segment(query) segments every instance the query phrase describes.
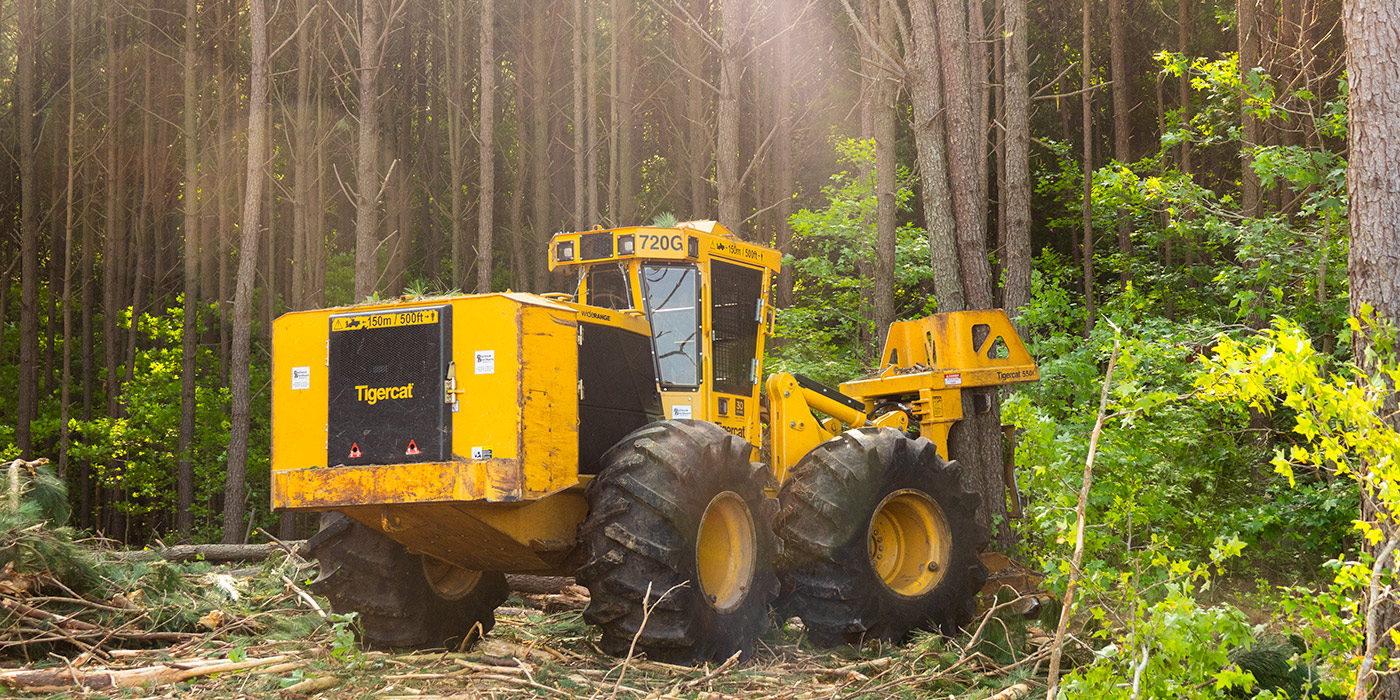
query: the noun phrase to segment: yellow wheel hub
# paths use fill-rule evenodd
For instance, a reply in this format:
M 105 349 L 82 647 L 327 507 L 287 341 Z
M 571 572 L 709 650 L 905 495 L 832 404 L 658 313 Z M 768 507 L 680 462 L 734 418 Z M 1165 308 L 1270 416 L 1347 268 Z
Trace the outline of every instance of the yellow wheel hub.
M 702 591 L 712 606 L 720 612 L 728 612 L 737 608 L 744 599 L 753 578 L 757 553 L 757 543 L 754 523 L 748 506 L 741 496 L 731 491 L 724 491 L 713 498 L 702 516 L 697 543 L 697 573 Z
M 884 585 L 899 596 L 913 597 L 923 595 L 937 586 L 947 572 L 951 551 L 951 534 L 941 508 L 925 493 L 911 488 L 890 493 L 876 508 L 869 527 L 868 551 L 871 564 Z
M 429 555 L 423 555 L 421 559 L 423 572 L 430 586 L 438 596 L 446 600 L 459 600 L 473 591 L 483 576 L 481 571 L 466 569 Z

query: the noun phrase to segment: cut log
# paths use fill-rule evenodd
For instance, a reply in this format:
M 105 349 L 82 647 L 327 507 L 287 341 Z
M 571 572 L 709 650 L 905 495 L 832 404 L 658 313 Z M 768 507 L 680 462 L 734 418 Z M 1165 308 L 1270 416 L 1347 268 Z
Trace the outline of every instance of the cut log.
M 245 563 L 262 561 L 289 548 L 293 551 L 300 553 L 305 540 L 293 540 L 280 543 L 258 544 L 226 544 L 180 545 L 154 549 L 115 551 L 106 554 L 119 562 L 143 562 L 161 560 L 184 562 L 201 560 L 217 564 Z M 507 574 L 507 581 L 512 591 L 530 594 L 556 594 L 570 592 L 575 583 L 573 577 L 561 576 L 544 576 L 520 574 Z
M 80 670 L 72 668 L 57 668 L 37 670 L 20 669 L 0 672 L 0 685 L 28 691 L 56 692 L 75 688 L 100 689 L 174 684 L 195 677 L 241 670 L 278 663 L 288 658 L 284 655 L 251 659 L 240 662 L 230 662 L 222 659 L 196 662 L 176 663 L 139 668 L 116 670 Z
M 285 553 L 284 549 L 276 544 L 207 544 L 205 545 L 180 545 L 156 549 L 152 549 L 110 552 L 108 555 L 120 562 L 139 562 L 163 560 L 178 562 L 186 562 L 200 560 L 216 563 L 236 563 L 262 561 L 278 553 Z M 296 548 L 304 541 L 292 541 L 284 544 Z

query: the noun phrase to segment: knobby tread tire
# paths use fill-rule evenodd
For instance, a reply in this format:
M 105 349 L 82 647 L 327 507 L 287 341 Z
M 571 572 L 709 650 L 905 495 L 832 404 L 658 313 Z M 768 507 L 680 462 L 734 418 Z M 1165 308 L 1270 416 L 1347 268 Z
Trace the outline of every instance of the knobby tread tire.
M 307 544 L 307 550 L 319 563 L 319 574 L 309 588 L 328 599 L 335 613 L 359 613 L 361 643 L 375 649 L 451 648 L 472 641 L 490 631 L 494 625 L 494 609 L 504 601 L 510 592 L 503 573 L 485 572 L 474 590 L 459 600 L 448 601 L 436 595 L 422 571 L 420 555 L 410 553 L 403 545 L 347 516 L 335 514 Z
M 782 545 L 778 565 L 783 587 L 778 607 L 783 617 L 800 616 L 811 641 L 817 646 L 828 647 L 880 639 L 901 643 L 913 628 L 933 629 L 950 636 L 975 617 L 976 595 L 988 577 L 977 553 L 988 541 L 987 529 L 977 524 L 975 514 L 981 496 L 961 489 L 959 464 L 944 461 L 928 438 L 913 439 L 891 428 L 862 428 L 845 432 L 811 450 L 793 469 L 779 494 L 780 509 L 773 526 Z M 948 571 L 936 587 L 919 597 L 899 596 L 884 585 L 868 559 L 868 528 L 875 509 L 888 494 L 901 489 L 917 489 L 929 495 L 942 511 L 951 532 L 952 548 Z
M 756 638 L 769 627 L 769 607 L 779 590 L 772 568 L 776 545 L 770 523 L 777 504 L 763 493 L 771 475 L 767 465 L 750 462 L 751 444 L 711 423 L 691 420 L 671 420 L 650 424 L 628 435 L 603 456 L 601 473 L 585 488 L 590 509 L 578 532 L 584 558 L 575 578 L 590 590 L 591 600 L 584 613 L 585 620 L 601 629 L 600 648 L 618 657 L 627 654 L 635 638 L 636 650 L 655 660 L 679 663 L 725 659 L 738 650 L 748 655 Z M 734 609 L 723 614 L 707 602 L 696 573 L 696 542 L 702 515 L 715 495 L 729 490 L 738 494 L 749 507 L 756 534 L 755 573 L 748 592 Z M 643 600 L 655 606 L 643 626 Z

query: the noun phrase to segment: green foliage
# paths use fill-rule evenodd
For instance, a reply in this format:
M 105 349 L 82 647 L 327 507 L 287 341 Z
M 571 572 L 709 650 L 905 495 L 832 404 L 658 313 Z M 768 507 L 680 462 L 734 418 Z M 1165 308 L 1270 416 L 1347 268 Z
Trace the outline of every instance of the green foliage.
M 804 209 L 792 216 L 794 255 L 786 256 L 782 264 L 793 273 L 793 305 L 777 312 L 776 349 L 770 355 L 770 370 L 800 372 L 820 381 L 834 384 L 861 375 L 874 360 L 881 338 L 875 338 L 869 302 L 873 271 L 876 236 L 876 197 L 874 187 L 874 142 L 847 139 L 834 142 L 843 164 L 850 168 L 833 175 L 830 184 L 822 189 L 827 207 L 818 210 Z M 923 230 L 908 224 L 898 227 L 895 267 L 896 317 L 915 318 L 932 313 L 931 275 L 926 236 Z M 907 214 L 912 192 L 912 175 L 902 167 L 897 173 L 897 211 Z
M 1234 655 L 1251 647 L 1256 633 L 1241 610 L 1227 605 L 1203 606 L 1195 600 L 1198 592 L 1209 588 L 1214 575 L 1228 559 L 1238 556 L 1244 546 L 1238 539 L 1217 539 L 1205 565 L 1179 556 L 1164 540 L 1154 538 L 1149 545 L 1130 555 L 1132 567 L 1120 572 L 1090 572 L 1084 581 L 1086 595 L 1095 599 L 1081 635 L 1094 649 L 1092 661 L 1065 677 L 1063 689 L 1066 697 L 1127 698 L 1133 697 L 1160 698 L 1176 697 L 1225 698 L 1253 688 L 1257 679 L 1241 667 Z
M 1276 446 L 1271 463 L 1292 484 L 1341 477 L 1358 484 L 1368 506 L 1353 522 L 1357 534 L 1371 547 L 1391 551 L 1400 541 L 1400 525 L 1394 514 L 1400 511 L 1400 438 L 1383 407 L 1390 398 L 1400 371 L 1396 356 L 1395 327 L 1377 320 L 1369 308 L 1363 308 L 1361 317 L 1348 320 L 1353 333 L 1366 335 L 1365 366 L 1338 363 L 1314 347 L 1310 338 L 1295 322 L 1279 320 L 1255 337 L 1241 341 L 1225 338 L 1204 363 L 1205 371 L 1198 381 L 1202 393 L 1213 401 L 1251 406 L 1257 411 L 1287 413 L 1296 441 Z M 1398 580 L 1395 558 L 1386 555 L 1378 562 L 1365 554 L 1352 562 L 1341 556 L 1329 564 L 1334 570 L 1333 586 L 1322 594 L 1293 590 L 1288 613 L 1327 628 L 1323 646 L 1343 668 L 1343 675 L 1354 677 L 1360 659 L 1345 651 L 1359 647 L 1365 639 L 1365 617 L 1350 600 L 1369 587 L 1388 593 Z M 1380 673 L 1396 667 L 1382 651 L 1375 666 Z
M 0 504 L 0 570 L 11 570 L 19 574 L 53 576 L 65 582 L 70 588 L 85 592 L 98 588 L 103 570 L 87 549 L 75 543 L 77 532 L 65 524 L 70 513 L 64 487 L 48 464 L 24 466 L 11 462 L 0 476 L 3 486 L 4 497 Z M 10 469 L 16 470 L 20 489 L 18 510 L 10 508 Z

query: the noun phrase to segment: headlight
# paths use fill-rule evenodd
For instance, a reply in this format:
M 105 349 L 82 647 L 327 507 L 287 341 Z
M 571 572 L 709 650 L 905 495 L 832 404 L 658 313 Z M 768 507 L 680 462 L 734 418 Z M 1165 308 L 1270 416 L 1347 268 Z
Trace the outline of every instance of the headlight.
M 556 260 L 560 262 L 568 262 L 574 260 L 574 245 L 572 241 L 565 241 L 556 244 Z
M 624 235 L 617 238 L 617 250 L 619 255 L 629 255 L 634 253 L 634 235 Z

